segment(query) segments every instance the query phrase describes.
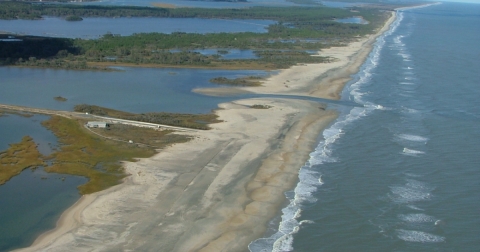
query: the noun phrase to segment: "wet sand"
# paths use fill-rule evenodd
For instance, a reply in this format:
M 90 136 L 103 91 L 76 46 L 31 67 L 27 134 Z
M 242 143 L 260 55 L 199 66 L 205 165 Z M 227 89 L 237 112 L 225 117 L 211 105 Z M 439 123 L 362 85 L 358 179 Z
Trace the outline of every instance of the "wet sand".
M 126 173 L 131 174 L 122 184 L 101 192 L 85 196 L 63 214 L 55 229 L 40 236 L 32 246 L 20 251 L 224 251 L 246 251 L 249 243 L 264 234 L 268 222 L 278 214 L 285 199 L 284 192 L 294 187 L 298 179 L 298 170 L 307 160 L 316 143 L 318 134 L 336 118 L 336 111 L 325 110 L 321 104 L 303 100 L 262 98 L 242 100 L 221 104 L 216 112 L 223 122 L 212 125 L 213 130 L 188 133 L 194 137 L 192 141 L 167 147 L 154 156 L 137 162 L 125 162 Z M 295 66 L 269 78 L 261 87 L 236 89 L 236 92 L 245 91 L 257 93 L 306 95 L 338 100 L 340 92 L 351 74 L 356 72 L 369 53 L 376 37 L 388 28 L 394 17 L 392 17 L 383 29 L 377 33 L 345 47 L 323 50 L 319 55 L 336 57 L 337 61 L 330 63 Z M 269 109 L 253 109 L 251 105 L 268 105 Z M 205 93 L 215 93 L 215 90 L 201 90 Z

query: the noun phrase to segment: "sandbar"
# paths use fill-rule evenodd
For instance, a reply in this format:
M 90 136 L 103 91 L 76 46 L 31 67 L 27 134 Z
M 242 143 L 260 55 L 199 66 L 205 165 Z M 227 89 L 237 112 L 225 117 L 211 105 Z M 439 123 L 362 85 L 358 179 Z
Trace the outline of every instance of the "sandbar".
M 316 143 L 319 133 L 338 117 L 335 110 L 325 110 L 324 106 L 312 101 L 282 98 L 255 98 L 222 103 L 215 112 L 223 122 L 211 125 L 212 130 L 189 133 L 193 138 L 190 142 L 177 144 L 165 148 L 151 158 L 141 159 L 136 162 L 123 162 L 126 171 L 129 175 L 122 184 L 100 192 L 84 196 L 63 214 L 55 229 L 38 237 L 32 246 L 18 251 L 248 251 L 247 247 L 250 242 L 264 235 L 269 221 L 277 215 L 285 201 L 284 192 L 293 188 L 298 181 L 298 170 L 304 165 Z M 318 55 L 335 57 L 336 61 L 329 63 L 300 65 L 284 70 L 272 76 L 260 87 L 235 89 L 235 92 L 247 92 L 267 94 L 290 94 L 335 99 L 339 99 L 341 90 L 352 74 L 356 72 L 369 54 L 376 38 L 388 28 L 395 18 L 393 12 L 391 17 L 382 29 L 375 34 L 358 40 L 345 47 L 332 48 L 320 51 Z M 252 105 L 264 105 L 266 109 L 254 109 Z M 229 92 L 222 89 L 221 94 Z

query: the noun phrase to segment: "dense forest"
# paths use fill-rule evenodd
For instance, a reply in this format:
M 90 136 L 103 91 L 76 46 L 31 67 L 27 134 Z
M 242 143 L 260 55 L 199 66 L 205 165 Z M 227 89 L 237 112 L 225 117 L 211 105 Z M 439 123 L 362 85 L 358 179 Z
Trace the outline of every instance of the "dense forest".
M 277 22 L 269 26 L 267 33 L 242 32 L 238 33 L 209 33 L 205 34 L 176 32 L 171 34 L 155 33 L 142 33 L 129 36 L 117 36 L 113 34 L 105 34 L 102 38 L 94 40 L 22 37 L 14 42 L 0 39 L 0 64 L 10 64 L 32 66 L 87 69 L 93 66 L 115 63 L 171 65 L 176 66 L 226 67 L 231 68 L 262 68 L 266 69 L 285 68 L 298 63 L 315 63 L 332 60 L 321 57 L 311 57 L 305 50 L 319 50 L 326 47 L 342 45 L 360 36 L 371 33 L 382 25 L 387 16 L 385 10 L 360 8 L 345 9 L 318 7 L 255 7 L 242 9 L 164 8 L 113 6 L 93 6 L 83 5 L 33 4 L 21 2 L 0 2 L 0 19 L 39 19 L 43 16 L 54 16 L 81 22 L 81 18 L 96 17 L 147 17 L 170 18 L 215 18 L 260 19 L 273 20 Z M 233 60 L 223 60 L 220 55 L 203 55 L 191 50 L 204 48 L 237 49 L 250 49 L 255 51 L 259 59 Z M 361 15 L 369 24 L 349 24 L 334 22 L 335 18 L 343 18 Z M 172 52 L 172 49 L 181 49 L 177 52 Z

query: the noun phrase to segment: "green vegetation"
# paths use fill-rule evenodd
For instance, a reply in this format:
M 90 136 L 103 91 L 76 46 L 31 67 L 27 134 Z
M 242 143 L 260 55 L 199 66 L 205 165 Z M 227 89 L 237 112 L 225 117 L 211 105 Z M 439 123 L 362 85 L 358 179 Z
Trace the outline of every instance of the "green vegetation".
M 107 70 L 105 67 L 89 66 L 85 59 L 75 57 L 81 54 L 80 49 L 74 46 L 73 40 L 61 38 L 51 38 L 31 36 L 13 36 L 6 34 L 0 34 L 0 39 L 14 39 L 17 41 L 0 41 L 0 65 L 13 65 L 35 67 L 58 68 L 84 70 Z
M 133 145 L 123 144 L 116 142 L 113 144 L 98 136 L 91 134 L 77 121 L 58 116 L 54 116 L 42 124 L 50 130 L 59 138 L 60 147 L 58 151 L 46 158 L 52 160 L 52 164 L 44 169 L 48 172 L 51 172 L 82 176 L 86 177 L 90 180 L 85 184 L 78 187 L 81 194 L 87 194 L 103 190 L 107 188 L 120 183 L 121 179 L 126 176 L 122 167 L 120 161 L 134 161 L 135 158 L 148 157 L 156 153 L 150 149 L 139 148 Z
M 272 107 L 268 105 L 257 104 L 255 104 L 251 106 L 251 108 L 258 109 L 268 109 Z
M 115 110 L 98 106 L 92 105 L 82 104 L 74 106 L 74 111 L 98 115 L 103 116 L 107 116 L 122 119 L 129 120 L 152 123 L 197 129 L 209 129 L 208 123 L 212 123 L 219 122 L 215 114 L 183 114 L 175 113 L 157 112 L 137 114 Z
M 20 143 L 9 144 L 11 145 L 6 151 L 0 152 L 0 185 L 2 185 L 13 177 L 21 173 L 24 169 L 31 168 L 35 168 L 39 166 L 45 166 L 46 164 L 42 158 L 42 156 L 39 152 L 35 143 L 31 137 L 26 136 L 22 138 Z
M 67 21 L 81 21 L 84 19 L 80 17 L 75 15 L 70 15 L 72 16 L 68 16 L 64 19 Z
M 229 79 L 224 77 L 219 77 L 211 79 L 210 82 L 217 84 L 231 85 L 236 86 L 260 86 L 262 82 L 260 81 L 264 78 L 256 76 L 255 76 L 250 76 L 246 77 L 233 79 Z
M 68 99 L 61 96 L 57 96 L 53 98 L 57 101 L 58 101 L 62 102 L 67 101 L 67 100 Z
M 105 69 L 107 65 L 122 64 L 218 68 L 227 68 L 270 69 L 287 68 L 298 63 L 318 63 L 330 60 L 320 57 L 312 57 L 304 50 L 319 50 L 326 47 L 343 45 L 359 36 L 371 33 L 382 25 L 388 15 L 382 8 L 374 9 L 358 8 L 344 9 L 320 7 L 255 7 L 243 9 L 161 8 L 114 6 L 65 5 L 49 4 L 33 4 L 17 2 L 0 2 L 0 19 L 38 19 L 44 15 L 62 17 L 129 17 L 206 18 L 263 19 L 277 21 L 269 26 L 267 33 L 256 33 L 250 32 L 201 34 L 176 32 L 171 34 L 151 33 L 143 33 L 125 37 L 108 34 L 97 40 L 63 39 L 25 37 L 22 42 L 8 42 L 0 41 L 0 64 L 78 69 Z M 222 48 L 221 54 L 230 49 L 255 49 L 259 59 L 224 60 L 218 55 L 207 56 L 191 50 L 205 48 Z M 352 16 L 362 16 L 369 24 L 347 24 L 335 22 L 334 19 L 351 17 Z M 183 49 L 179 52 L 171 52 L 171 49 Z
M 149 128 L 138 127 L 120 124 L 110 124 L 109 128 L 105 129 L 97 128 L 90 128 L 90 130 L 102 136 L 121 142 L 127 142 L 131 140 L 134 144 L 140 147 L 149 147 L 157 149 L 163 148 L 167 145 L 174 143 L 179 143 L 186 142 L 190 139 L 188 136 L 175 134 L 170 130 L 153 129 Z
M 94 129 L 98 135 L 93 134 L 83 127 L 85 121 L 70 119 L 58 116 L 53 116 L 42 124 L 54 133 L 59 138 L 60 147 L 53 153 L 46 157 L 39 152 L 35 143 L 31 137 L 25 136 L 20 143 L 11 144 L 7 150 L 0 153 L 0 186 L 29 167 L 30 168 L 45 167 L 45 171 L 87 177 L 90 181 L 78 187 L 80 194 L 88 194 L 99 191 L 120 183 L 126 175 L 121 165 L 121 161 L 133 161 L 137 158 L 151 157 L 157 150 L 173 143 L 185 142 L 189 140 L 189 136 L 172 134 L 169 130 L 158 130 L 119 125 L 114 125 L 108 130 Z M 127 140 L 133 140 L 136 144 L 129 144 Z

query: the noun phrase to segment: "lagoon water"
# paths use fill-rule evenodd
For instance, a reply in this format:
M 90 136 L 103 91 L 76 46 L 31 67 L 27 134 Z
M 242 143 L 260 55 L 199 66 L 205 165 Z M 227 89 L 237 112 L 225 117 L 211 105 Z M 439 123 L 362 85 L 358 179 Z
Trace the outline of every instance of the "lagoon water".
M 162 4 L 167 4 L 173 5 L 177 7 L 187 7 L 210 8 L 243 8 L 255 6 L 294 6 L 299 4 L 292 3 L 286 0 L 250 0 L 242 2 L 226 1 L 194 0 L 163 0 L 158 2 Z M 80 4 L 91 5 L 108 5 L 131 6 L 152 6 L 156 2 L 149 0 L 101 0 L 97 2 L 85 2 Z
M 254 70 L 225 70 L 158 68 L 118 68 L 124 71 L 82 71 L 28 68 L 2 67 L 0 71 L 2 78 L 2 91 L 0 95 L 0 103 L 5 104 L 64 110 L 72 110 L 75 105 L 84 103 L 112 108 L 136 113 L 147 112 L 205 113 L 217 108 L 217 103 L 234 100 L 236 97 L 211 97 L 199 94 L 193 93 L 192 89 L 202 87 L 218 87 L 214 84 L 211 84 L 209 80 L 216 77 L 226 77 L 231 79 L 249 76 L 267 76 L 269 72 Z M 68 98 L 64 103 L 52 99 L 57 96 Z
M 0 251 L 8 251 L 12 249 L 27 246 L 40 234 L 54 227 L 57 220 L 63 211 L 78 200 L 80 196 L 76 188 L 77 186 L 86 182 L 86 178 L 64 175 L 47 173 L 41 168 L 34 170 L 27 169 L 0 187 Z M 11 115 L 0 116 L 0 128 L 2 132 L 0 136 L 0 151 L 7 149 L 9 144 L 20 142 L 23 136 L 31 136 L 37 144 L 40 152 L 47 156 L 57 144 L 55 136 L 49 131 L 41 126 L 41 121 L 46 120 L 48 116 L 38 115 L 28 117 Z
M 0 71 L 2 90 L 0 94 L 0 103 L 63 110 L 72 110 L 74 105 L 83 103 L 92 104 L 133 112 L 160 112 L 207 113 L 216 108 L 219 103 L 239 98 L 243 96 L 219 97 L 209 97 L 191 92 L 192 88 L 217 86 L 208 82 L 212 78 L 221 76 L 232 78 L 255 75 L 264 76 L 269 74 L 265 71 L 231 70 L 180 69 L 136 68 L 120 68 L 124 71 L 102 72 L 2 67 Z M 61 213 L 81 197 L 75 187 L 86 182 L 86 178 L 47 173 L 40 169 L 33 171 L 27 169 L 0 187 L 0 252 L 30 245 L 38 235 L 53 228 Z M 47 116 L 36 115 L 32 117 L 24 117 L 16 115 L 0 116 L 0 151 L 7 149 L 9 144 L 19 142 L 26 135 L 33 137 L 41 152 L 47 155 L 56 144 L 56 138 L 52 133 L 41 126 L 40 122 L 47 119 Z M 52 98 L 61 95 L 69 100 L 60 103 Z
M 17 34 L 25 34 L 39 36 L 92 39 L 97 39 L 108 33 L 126 36 L 136 33 L 170 33 L 177 32 L 198 33 L 202 34 L 209 33 L 234 32 L 245 32 L 266 33 L 268 26 L 275 23 L 275 21 L 267 20 L 249 20 L 227 19 L 178 18 L 84 18 L 84 20 L 74 22 L 54 17 L 45 17 L 40 20 L 0 20 L 0 31 Z
M 344 91 L 342 100 L 355 102 L 363 107 L 339 107 L 343 114 L 322 134 L 322 139 L 299 175 L 300 181 L 295 189 L 286 194 L 291 203 L 283 209 L 281 219 L 271 222 L 275 229 L 268 237 L 253 242 L 250 246 L 251 251 L 476 251 L 480 246 L 480 124 L 480 46 L 480 4 L 443 3 L 429 7 L 399 11 L 397 20 L 389 31 L 379 39 L 370 57 Z

